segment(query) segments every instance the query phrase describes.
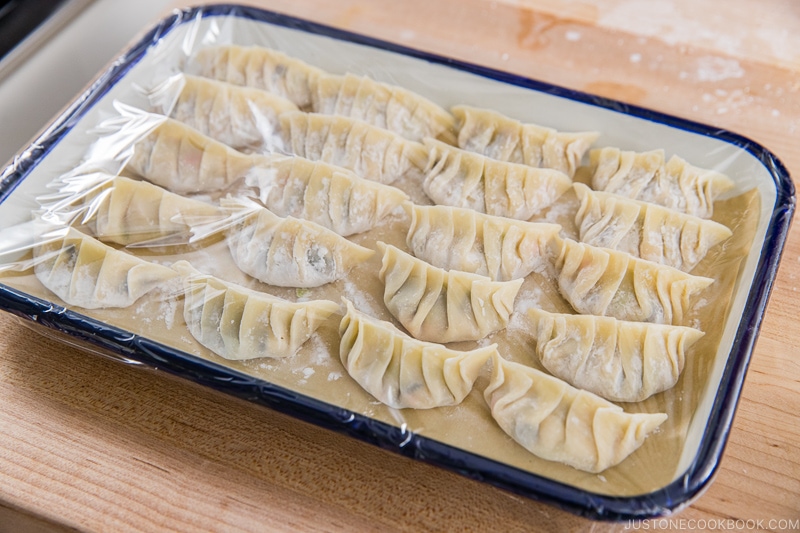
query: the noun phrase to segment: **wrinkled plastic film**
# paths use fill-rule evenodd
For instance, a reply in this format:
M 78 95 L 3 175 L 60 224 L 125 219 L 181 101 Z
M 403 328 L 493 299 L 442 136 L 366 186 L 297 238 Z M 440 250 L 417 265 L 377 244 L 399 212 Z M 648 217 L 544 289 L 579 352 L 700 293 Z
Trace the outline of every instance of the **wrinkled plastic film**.
M 499 73 L 492 73 L 319 26 L 248 8 L 211 7 L 175 13 L 134 47 L 3 173 L 0 272 L 5 310 L 40 321 L 43 309 L 64 309 L 46 323 L 120 355 L 121 360 L 154 366 L 397 451 L 594 518 L 609 519 L 667 514 L 688 503 L 708 481 L 721 452 L 753 343 L 751 324 L 759 322 L 794 205 L 792 185 L 780 163 L 762 148 L 732 134 L 561 90 Z M 636 356 L 623 364 L 672 365 L 672 374 L 641 389 L 599 387 L 594 373 L 557 361 L 564 352 L 614 350 L 615 342 Z M 566 432 L 555 446 L 531 406 L 549 402 L 560 397 L 573 418 L 594 428 L 592 451 Z M 688 196 L 665 213 L 649 207 L 677 191 Z M 646 185 L 647 173 L 679 176 L 673 183 Z M 586 195 L 588 187 L 631 196 L 628 200 Z M 656 227 L 679 227 L 653 244 L 648 238 Z M 617 288 L 604 301 L 593 296 L 606 282 Z M 603 320 L 574 321 L 577 312 L 605 315 Z M 446 347 L 429 333 L 447 326 Z M 228 45 L 260 47 L 252 57 Z M 552 404 L 551 421 L 566 407 Z M 625 164 L 636 170 L 622 181 Z

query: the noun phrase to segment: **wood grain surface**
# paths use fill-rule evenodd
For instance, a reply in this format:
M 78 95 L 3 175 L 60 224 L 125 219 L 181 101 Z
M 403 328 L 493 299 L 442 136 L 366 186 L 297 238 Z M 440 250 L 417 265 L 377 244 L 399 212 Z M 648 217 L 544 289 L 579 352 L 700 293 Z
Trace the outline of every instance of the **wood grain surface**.
M 595 523 L 419 462 L 415 462 L 153 370 L 127 365 L 34 333 L 9 314 L 0 316 L 0 531 L 540 531 L 625 530 L 628 524 Z M 579 1 L 393 0 L 276 0 L 249 3 L 391 41 L 635 104 L 738 132 L 764 145 L 784 162 L 792 174 L 800 175 L 800 45 L 800 6 L 791 0 L 634 2 L 618 0 Z M 800 520 L 800 297 L 800 228 L 791 231 L 725 453 L 711 488 L 675 518 L 690 520 L 762 520 L 760 526 L 778 528 L 781 520 Z

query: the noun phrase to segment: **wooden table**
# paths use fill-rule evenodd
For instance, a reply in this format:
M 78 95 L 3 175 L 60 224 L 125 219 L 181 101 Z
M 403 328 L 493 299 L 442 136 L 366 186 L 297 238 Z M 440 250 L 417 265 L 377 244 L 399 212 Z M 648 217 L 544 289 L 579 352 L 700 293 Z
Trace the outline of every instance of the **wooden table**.
M 160 373 L 114 362 L 30 332 L 5 313 L 0 318 L 0 531 L 267 531 L 499 531 L 624 529 L 625 524 L 596 524 L 424 464 L 418 463 Z M 630 2 L 619 0 L 578 1 L 392 0 L 275 0 L 254 3 L 276 10 L 418 48 L 644 106 L 742 133 L 772 150 L 794 174 L 800 175 L 800 8 L 791 0 L 742 0 Z M 800 229 L 791 232 L 719 474 L 709 490 L 677 518 L 763 520 L 762 527 L 800 518 L 800 325 Z

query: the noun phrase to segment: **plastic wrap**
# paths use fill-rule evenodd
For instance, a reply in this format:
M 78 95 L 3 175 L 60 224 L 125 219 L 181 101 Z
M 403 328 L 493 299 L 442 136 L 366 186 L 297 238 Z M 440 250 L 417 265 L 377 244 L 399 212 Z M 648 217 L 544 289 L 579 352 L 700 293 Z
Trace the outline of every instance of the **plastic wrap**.
M 175 12 L 124 54 L 2 174 L 0 189 L 0 308 L 124 361 L 158 368 L 392 450 L 595 519 L 641 518 L 672 513 L 691 502 L 710 482 L 722 452 L 794 208 L 794 187 L 781 163 L 765 149 L 736 134 L 264 11 L 236 6 L 211 6 Z M 629 201 L 593 192 L 587 185 L 630 196 Z M 222 45 L 264 47 L 248 56 L 241 48 L 219 52 Z M 600 357 L 617 347 L 625 361 Z

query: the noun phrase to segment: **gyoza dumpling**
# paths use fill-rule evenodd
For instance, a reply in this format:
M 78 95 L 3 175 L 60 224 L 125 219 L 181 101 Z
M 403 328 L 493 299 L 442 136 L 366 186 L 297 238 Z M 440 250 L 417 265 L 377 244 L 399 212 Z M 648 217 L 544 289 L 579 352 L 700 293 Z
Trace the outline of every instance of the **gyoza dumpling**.
M 280 143 L 278 115 L 284 112 L 298 110 L 297 106 L 284 98 L 263 90 L 235 85 L 206 78 L 182 74 L 170 78 L 152 90 L 149 95 L 150 102 L 162 113 L 189 126 L 203 134 L 238 150 L 268 152 L 281 147 L 274 144 Z
M 408 197 L 401 190 L 361 179 L 347 170 L 319 161 L 310 161 L 303 158 L 281 155 L 243 154 L 207 137 L 179 122 L 169 119 L 158 127 L 146 138 L 135 145 L 134 157 L 127 164 L 129 169 L 154 183 L 176 192 L 210 192 L 222 190 L 241 180 L 249 185 L 259 187 L 262 198 L 270 208 L 282 215 L 291 215 L 317 222 L 343 235 L 348 235 L 370 229 L 384 216 Z
M 172 268 L 181 275 L 184 289 L 184 318 L 191 333 L 198 342 L 221 357 L 232 360 L 240 360 L 264 357 L 280 358 L 294 355 L 326 319 L 339 310 L 339 305 L 329 300 L 315 300 L 295 303 L 264 293 L 233 284 L 200 272 L 193 268 L 189 262 L 182 260 L 173 264 Z
M 291 112 L 280 115 L 284 147 L 293 154 L 313 160 L 323 161 L 352 170 L 362 178 L 389 184 L 406 175 L 415 176 L 424 169 L 428 156 L 427 151 L 422 144 L 403 138 L 396 134 L 358 120 L 336 115 L 323 115 L 310 113 Z
M 172 119 L 165 119 L 161 124 L 134 145 L 133 155 L 126 164 L 126 168 L 153 183 L 176 193 L 211 192 L 225 189 L 246 176 L 259 162 L 258 157 L 241 153 L 200 133 L 184 124 Z
M 667 419 L 667 415 L 662 413 L 626 413 L 618 406 L 590 392 L 574 388 L 561 380 L 530 367 L 505 360 L 498 355 L 494 355 L 491 382 L 484 392 L 484 396 L 491 410 L 492 415 L 502 429 L 518 443 L 535 455 L 546 460 L 557 461 L 587 472 L 598 473 L 620 463 L 643 444 L 646 437 Z
M 478 153 L 497 160 L 524 164 L 536 167 L 554 169 L 562 172 L 572 178 L 585 153 L 598 136 L 596 132 L 565 133 L 533 124 L 525 124 L 493 111 L 461 105 L 453 107 L 451 111 L 458 121 L 458 146 L 463 149 Z
M 713 279 L 691 275 L 667 266 L 636 258 L 628 254 L 609 249 L 595 247 L 563 238 L 559 244 L 553 243 L 561 251 L 556 254 L 557 285 L 561 293 L 577 312 L 584 314 L 610 316 L 623 320 L 679 325 L 683 324 L 684 312 L 689 310 L 693 296 L 713 283 Z
M 468 209 L 443 206 L 423 206 L 405 203 L 412 219 L 407 238 L 408 247 L 415 256 L 435 266 L 448 270 L 458 270 L 486 276 L 496 281 L 508 281 L 525 277 L 532 272 L 546 268 L 548 247 L 551 241 L 557 237 L 561 227 L 554 224 L 534 223 L 487 215 Z
M 593 191 L 583 184 L 575 183 L 573 187 L 581 204 L 575 218 L 581 241 L 596 246 L 620 250 L 641 258 L 690 272 L 706 255 L 710 249 L 730 237 L 733 233 L 722 224 L 669 209 L 655 204 L 633 200 L 623 196 Z
M 320 286 L 342 278 L 351 268 L 372 256 L 374 251 L 355 244 L 335 233 L 315 223 L 290 217 L 282 218 L 265 209 L 247 205 L 235 200 L 222 200 L 221 205 L 231 210 L 232 215 L 226 233 L 226 240 L 235 263 L 242 271 L 267 284 L 284 287 L 310 288 Z
M 324 71 L 277 51 L 257 46 L 246 47 L 233 45 L 202 47 L 190 60 L 186 69 L 189 73 L 238 85 L 253 87 L 271 92 L 289 100 L 300 108 L 309 108 L 312 102 L 313 87 L 319 77 L 328 75 Z
M 528 309 L 528 315 L 532 323 L 532 335 L 536 341 L 536 351 L 543 366 L 554 375 L 576 387 L 590 391 L 610 401 L 637 402 L 674 387 L 684 367 L 685 355 L 689 348 L 703 336 L 703 332 L 689 327 L 619 321 L 613 318 L 587 315 L 572 315 L 548 313 L 537 309 Z
M 675 155 L 665 164 L 664 150 L 639 153 L 628 151 L 622 151 L 616 148 L 604 148 L 590 151 L 590 157 L 593 189 L 624 196 L 642 201 L 649 202 L 702 218 L 711 218 L 713 211 L 713 202 L 722 193 L 735 187 L 732 180 L 720 173 L 695 167 Z
M 60 228 L 41 234 L 34 247 L 34 273 L 42 284 L 69 305 L 79 306 L 88 309 L 128 307 L 141 297 L 161 284 L 177 276 L 173 269 L 146 261 L 102 243 L 72 228 Z
M 150 183 L 107 175 L 105 183 L 88 192 L 82 199 L 85 214 L 82 221 L 98 239 L 123 245 L 153 242 L 168 237 L 185 237 L 184 242 L 188 242 L 192 225 L 212 222 L 223 217 L 223 211 L 212 205 L 171 193 Z
M 356 310 L 349 301 L 345 300 L 346 312 L 340 324 L 340 358 L 350 376 L 368 392 L 383 403 L 397 409 L 406 408 L 425 409 L 459 404 L 470 392 L 485 362 L 497 352 L 496 344 L 466 352 L 451 350 L 439 344 L 424 342 L 411 338 L 388 322 L 376 319 Z
M 423 183 L 423 190 L 436 204 L 470 208 L 482 213 L 526 220 L 550 205 L 571 187 L 572 183 L 568 176 L 557 170 L 536 168 L 525 165 L 494 160 L 479 154 L 462 150 L 432 139 L 426 139 L 424 143 L 430 154 Z
M 409 197 L 399 189 L 361 178 L 352 172 L 323 162 L 314 162 L 298 157 L 286 157 L 281 159 L 274 157 L 270 172 L 263 172 L 248 178 L 248 184 L 259 187 L 261 200 L 271 211 L 280 216 L 291 216 L 312 221 L 345 236 L 370 230 Z
M 391 314 L 417 339 L 442 343 L 477 340 L 506 327 L 513 309 L 516 296 L 522 284 L 522 279 L 505 282 L 493 281 L 487 277 L 453 270 L 449 272 L 430 265 L 390 245 L 378 242 L 378 247 L 383 255 L 380 278 L 385 284 L 384 301 Z
M 387 129 L 413 141 L 419 141 L 427 137 L 438 138 L 451 144 L 455 143 L 455 118 L 444 109 L 418 94 L 400 87 L 378 82 L 367 77 L 348 74 L 343 76 L 330 75 L 319 78 L 315 86 L 312 108 L 315 113 L 342 115 L 361 120 L 378 127 Z

